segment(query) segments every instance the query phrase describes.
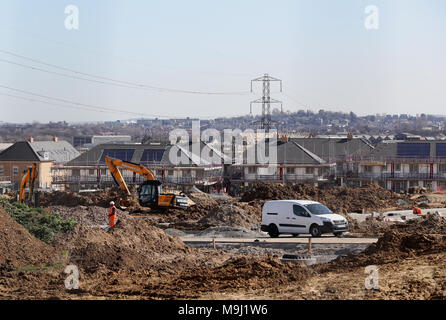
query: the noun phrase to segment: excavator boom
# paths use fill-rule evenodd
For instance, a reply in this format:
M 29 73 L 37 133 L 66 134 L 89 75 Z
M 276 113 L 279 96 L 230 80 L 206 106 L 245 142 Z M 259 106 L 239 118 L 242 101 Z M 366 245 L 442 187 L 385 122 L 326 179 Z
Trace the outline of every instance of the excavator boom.
M 20 183 L 19 200 L 19 202 L 23 202 L 25 194 L 27 184 L 29 184 L 29 194 L 28 198 L 29 202 L 31 202 L 34 189 L 34 183 L 37 177 L 37 165 L 33 163 L 32 167 L 25 170 Z
M 166 207 L 170 206 L 179 207 L 187 207 L 187 198 L 173 194 L 162 193 L 161 183 L 148 168 L 140 164 L 137 164 L 105 156 L 105 162 L 109 169 L 115 181 L 120 187 L 123 192 L 128 196 L 132 196 L 119 168 L 131 171 L 140 175 L 147 180 L 140 186 L 138 195 L 140 204 L 144 206 L 150 206 L 154 205 L 160 207 Z

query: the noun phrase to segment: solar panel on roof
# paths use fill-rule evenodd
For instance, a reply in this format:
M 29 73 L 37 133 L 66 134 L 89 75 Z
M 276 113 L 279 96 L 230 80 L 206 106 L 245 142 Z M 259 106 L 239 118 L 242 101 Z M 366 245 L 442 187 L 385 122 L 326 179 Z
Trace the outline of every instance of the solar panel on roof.
M 437 143 L 436 146 L 436 156 L 439 157 L 446 157 L 446 143 Z
M 117 159 L 125 161 L 131 161 L 132 158 L 135 150 L 133 149 L 104 149 L 101 159 L 101 162 L 105 162 L 105 156 L 108 156 Z
M 398 143 L 397 146 L 397 156 L 402 157 L 429 157 L 430 155 L 430 144 L 428 143 Z
M 142 156 L 140 160 L 140 162 L 150 162 L 157 161 L 157 162 L 161 161 L 162 158 L 164 153 L 164 150 L 156 149 L 145 149 Z

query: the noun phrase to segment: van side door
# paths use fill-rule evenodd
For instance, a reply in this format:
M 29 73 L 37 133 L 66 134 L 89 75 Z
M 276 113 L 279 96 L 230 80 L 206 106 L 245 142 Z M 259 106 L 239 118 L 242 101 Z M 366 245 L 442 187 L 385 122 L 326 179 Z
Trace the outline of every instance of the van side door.
M 293 204 L 293 217 L 291 221 L 295 226 L 296 230 L 300 233 L 307 233 L 309 229 L 311 222 L 311 216 L 308 212 L 303 206 L 297 204 Z

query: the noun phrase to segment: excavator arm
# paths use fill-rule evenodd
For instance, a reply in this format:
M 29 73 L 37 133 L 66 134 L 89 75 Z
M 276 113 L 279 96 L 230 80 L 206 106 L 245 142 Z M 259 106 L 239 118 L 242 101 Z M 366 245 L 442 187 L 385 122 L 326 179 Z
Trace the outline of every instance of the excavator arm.
M 34 189 L 34 184 L 35 180 L 37 177 L 37 165 L 33 163 L 32 167 L 25 170 L 20 183 L 19 200 L 19 202 L 23 202 L 25 194 L 26 187 L 29 182 L 29 193 L 28 200 L 31 202 Z
M 125 181 L 119 168 L 132 171 L 144 177 L 148 180 L 155 181 L 157 180 L 153 174 L 149 169 L 142 165 L 129 162 L 122 160 L 116 159 L 106 156 L 105 157 L 105 162 L 109 169 L 116 182 L 121 188 L 123 192 L 130 196 L 131 194 Z
M 106 156 L 105 158 L 105 162 L 109 169 L 116 183 L 120 186 L 122 191 L 128 196 L 132 196 L 119 168 L 134 172 L 145 178 L 146 180 L 139 188 L 138 200 L 140 205 L 152 207 L 152 206 L 164 208 L 170 207 L 183 208 L 187 208 L 188 204 L 188 200 L 187 197 L 182 196 L 171 193 L 162 193 L 161 184 L 149 169 L 142 165 L 129 162 L 122 160 L 116 159 Z

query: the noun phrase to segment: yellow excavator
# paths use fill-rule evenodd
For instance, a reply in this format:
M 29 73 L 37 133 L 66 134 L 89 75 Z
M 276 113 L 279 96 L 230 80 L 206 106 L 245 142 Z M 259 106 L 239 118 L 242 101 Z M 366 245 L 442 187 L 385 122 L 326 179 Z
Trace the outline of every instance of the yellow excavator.
M 28 183 L 29 185 L 29 191 L 28 200 L 31 204 L 34 188 L 34 183 L 37 177 L 37 165 L 33 163 L 32 167 L 25 170 L 20 182 L 19 201 L 19 202 L 23 203 L 25 197 L 25 193 L 27 185 Z
M 109 169 L 115 181 L 120 187 L 125 196 L 131 197 L 131 193 L 121 173 L 120 168 L 134 172 L 147 179 L 138 188 L 138 201 L 140 205 L 144 207 L 161 208 L 169 208 L 169 207 L 186 209 L 188 206 L 188 198 L 185 196 L 172 193 L 165 193 L 162 189 L 162 184 L 154 175 L 150 170 L 141 164 L 138 164 L 105 156 L 105 162 Z M 125 204 L 125 199 L 121 202 Z

